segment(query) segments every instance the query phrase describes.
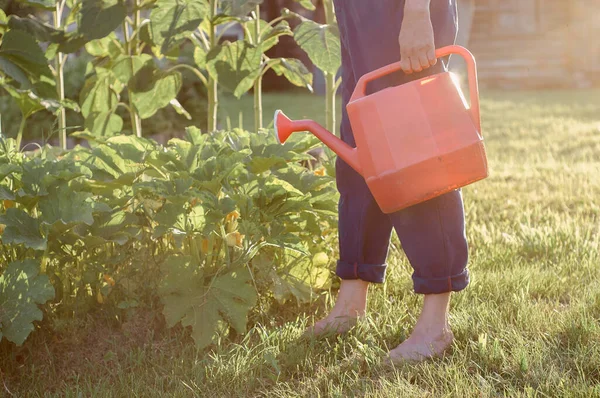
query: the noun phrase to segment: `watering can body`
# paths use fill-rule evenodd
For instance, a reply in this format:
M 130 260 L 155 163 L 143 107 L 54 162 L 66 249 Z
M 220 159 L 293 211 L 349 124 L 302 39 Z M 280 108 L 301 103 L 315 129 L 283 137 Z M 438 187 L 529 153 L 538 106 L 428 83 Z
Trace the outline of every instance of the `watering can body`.
M 449 46 L 436 50 L 437 58 L 453 53 L 458 53 L 466 59 L 468 68 L 471 106 L 467 104 L 451 73 L 445 72 L 366 95 L 366 85 L 371 81 L 400 69 L 399 63 L 392 64 L 365 75 L 358 81 L 354 92 L 346 107 L 357 147 L 353 149 L 313 121 L 291 121 L 279 111 L 275 115 L 276 134 L 281 143 L 294 131 L 311 131 L 359 173 L 364 177 L 369 188 L 379 206 L 384 213 L 392 213 L 467 185 L 487 177 L 488 173 L 487 162 L 480 125 L 477 81 L 474 57 L 465 49 L 458 46 Z

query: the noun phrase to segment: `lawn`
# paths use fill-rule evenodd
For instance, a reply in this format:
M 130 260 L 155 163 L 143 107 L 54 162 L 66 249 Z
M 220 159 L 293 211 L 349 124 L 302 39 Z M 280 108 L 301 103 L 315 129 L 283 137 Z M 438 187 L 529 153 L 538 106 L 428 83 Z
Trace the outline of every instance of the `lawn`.
M 207 352 L 198 352 L 182 330 L 163 331 L 151 314 L 141 314 L 120 328 L 108 327 L 109 320 L 79 320 L 55 326 L 55 336 L 34 335 L 28 345 L 10 358 L 3 358 L 0 390 L 7 396 L 222 397 L 339 397 L 358 396 L 381 397 L 507 396 L 512 397 L 600 397 L 600 91 L 510 92 L 482 92 L 483 129 L 491 168 L 491 177 L 464 190 L 470 249 L 471 286 L 453 297 L 451 323 L 457 340 L 447 357 L 421 364 L 390 368 L 379 364 L 379 357 L 407 337 L 415 321 L 422 298 L 411 293 L 410 267 L 394 238 L 387 284 L 372 288 L 368 318 L 346 336 L 318 341 L 306 341 L 298 339 L 306 325 L 332 305 L 332 295 L 326 294 L 312 306 L 285 305 L 259 317 L 248 335 L 233 342 L 224 340 Z M 324 117 L 322 98 L 305 95 L 269 95 L 265 95 L 265 122 L 269 123 L 273 110 L 279 106 L 293 117 L 313 117 L 322 122 Z M 229 108 L 233 127 L 238 125 L 238 110 L 242 110 L 246 127 L 252 124 L 252 104 L 245 99 L 239 103 L 221 103 Z

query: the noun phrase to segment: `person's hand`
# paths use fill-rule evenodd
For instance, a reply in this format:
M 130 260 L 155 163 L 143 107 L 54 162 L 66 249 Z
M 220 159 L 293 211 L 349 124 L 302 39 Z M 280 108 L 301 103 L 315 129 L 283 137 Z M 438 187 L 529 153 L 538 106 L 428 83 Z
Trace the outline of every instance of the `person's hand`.
M 404 12 L 404 16 L 401 29 L 399 36 L 399 40 L 401 60 L 401 67 L 404 72 L 408 74 L 415 72 L 419 72 L 436 64 L 434 37 L 433 29 L 429 9 L 429 0 L 407 0 Z

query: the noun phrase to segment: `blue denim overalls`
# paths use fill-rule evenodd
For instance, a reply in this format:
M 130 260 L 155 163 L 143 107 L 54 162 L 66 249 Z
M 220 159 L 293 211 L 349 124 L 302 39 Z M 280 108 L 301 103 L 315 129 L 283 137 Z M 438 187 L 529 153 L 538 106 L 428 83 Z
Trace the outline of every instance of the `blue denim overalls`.
M 433 294 L 462 290 L 469 284 L 469 275 L 467 270 L 468 250 L 465 232 L 463 203 L 460 190 L 452 192 L 393 214 L 383 214 L 371 194 L 363 178 L 347 165 L 342 159 L 338 158 L 336 166 L 337 185 L 341 195 L 339 205 L 339 232 L 340 258 L 337 265 L 336 274 L 343 279 L 359 279 L 380 284 L 385 280 L 386 264 L 392 229 L 396 230 L 406 254 L 414 270 L 413 277 L 415 293 Z M 342 44 L 342 82 L 343 110 L 341 128 L 341 138 L 351 146 L 356 146 L 345 107 L 359 78 L 369 72 L 391 63 L 399 61 L 400 53 L 398 39 L 403 17 L 404 0 L 335 0 L 335 6 Z M 436 48 L 453 44 L 457 33 L 457 19 L 456 0 L 431 0 L 430 8 Z M 422 72 L 410 75 L 399 73 L 376 81 L 367 88 L 371 92 L 443 71 L 447 59 Z M 402 113 L 402 104 L 398 103 L 398 112 Z

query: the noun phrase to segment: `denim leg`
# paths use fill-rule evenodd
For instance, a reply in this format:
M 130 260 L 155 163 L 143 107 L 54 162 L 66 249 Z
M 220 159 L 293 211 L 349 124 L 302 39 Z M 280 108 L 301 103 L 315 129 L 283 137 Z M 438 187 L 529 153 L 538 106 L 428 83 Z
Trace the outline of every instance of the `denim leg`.
M 467 259 L 467 246 L 464 231 L 464 215 L 460 191 L 456 191 L 390 215 L 382 213 L 372 196 L 363 178 L 345 163 L 342 159 L 338 158 L 336 164 L 336 181 L 340 192 L 339 213 L 339 231 L 340 257 L 336 272 L 342 279 L 360 279 L 371 282 L 379 283 L 384 281 L 389 244 L 392 228 L 397 232 L 414 271 L 413 279 L 416 292 L 427 294 L 461 290 L 468 284 Z M 340 137 L 349 145 L 356 146 L 346 110 L 346 106 L 356 84 L 357 78 L 369 72 L 399 60 L 400 54 L 398 39 L 403 16 L 404 0 L 335 0 L 336 14 L 340 31 L 342 54 L 342 119 Z M 454 43 L 456 35 L 456 5 L 454 0 L 433 0 L 431 7 L 432 21 L 437 48 Z M 444 71 L 447 58 L 434 67 L 408 76 L 400 72 L 375 81 L 368 88 L 368 93 Z M 402 113 L 402 104 L 398 104 L 398 110 Z
M 339 209 L 339 242 L 340 258 L 337 265 L 336 274 L 343 279 L 358 279 L 375 283 L 381 283 L 385 280 L 386 261 L 392 229 L 392 225 L 388 217 L 382 213 L 375 201 L 363 177 L 355 171 L 338 156 L 336 163 L 336 180 L 338 189 L 340 193 Z M 342 116 L 340 136 L 348 145 L 355 146 L 354 139 L 345 106 L 348 102 L 356 84 L 354 73 L 345 37 L 342 33 L 341 41 L 342 63 Z M 343 18 L 343 8 L 337 12 L 338 21 Z
M 469 283 L 469 274 L 467 269 L 468 255 L 468 248 L 465 231 L 464 214 L 461 191 L 457 190 L 413 206 L 390 215 L 392 222 L 402 244 L 404 250 L 414 270 L 412 278 L 415 292 L 423 294 L 436 294 L 463 290 Z

